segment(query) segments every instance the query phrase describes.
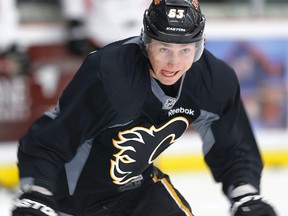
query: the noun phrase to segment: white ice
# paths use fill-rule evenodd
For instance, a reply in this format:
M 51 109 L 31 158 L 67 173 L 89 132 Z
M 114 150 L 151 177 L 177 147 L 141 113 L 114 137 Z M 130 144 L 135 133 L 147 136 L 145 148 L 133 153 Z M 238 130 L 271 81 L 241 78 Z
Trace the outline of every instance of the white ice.
M 229 216 L 229 204 L 227 200 L 222 194 L 220 185 L 215 183 L 210 174 L 206 171 L 201 172 L 179 173 L 169 174 L 174 185 L 185 197 L 191 206 L 195 216 Z M 270 168 L 268 169 L 264 169 L 261 188 L 262 188 L 262 193 L 267 200 L 276 208 L 279 216 L 287 216 L 288 214 L 287 200 L 288 188 L 287 181 L 288 183 L 288 168 Z M 15 196 L 15 192 L 8 191 L 0 188 L 0 206 L 1 216 L 10 216 L 10 210 L 12 206 L 12 200 Z

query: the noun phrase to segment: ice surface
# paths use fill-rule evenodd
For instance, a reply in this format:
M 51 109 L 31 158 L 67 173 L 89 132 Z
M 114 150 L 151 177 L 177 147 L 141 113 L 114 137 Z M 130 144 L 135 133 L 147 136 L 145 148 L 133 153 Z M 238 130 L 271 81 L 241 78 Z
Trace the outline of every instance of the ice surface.
M 210 216 L 214 215 L 221 216 L 229 216 L 229 204 L 227 200 L 223 195 L 221 191 L 221 185 L 215 183 L 208 172 L 202 171 L 204 172 L 178 173 L 170 174 L 170 176 L 174 185 L 185 197 L 190 204 L 195 215 L 196 216 Z M 262 180 L 262 193 L 267 199 L 277 210 L 279 216 L 287 216 L 288 214 L 287 202 L 288 186 L 287 184 L 288 180 L 288 168 L 270 168 L 264 170 Z M 15 196 L 15 192 L 9 191 L 0 187 L 0 206 L 1 216 L 10 216 L 10 211 L 12 204 L 12 200 Z
M 210 216 L 214 215 L 221 216 L 229 216 L 229 209 L 230 205 L 226 197 L 222 194 L 221 185 L 214 182 L 211 176 L 208 172 L 202 173 L 192 173 L 190 174 L 186 173 L 178 174 L 171 176 L 173 183 L 184 196 L 190 204 L 192 208 L 193 212 L 195 216 Z M 261 186 L 262 194 L 266 199 L 270 203 L 274 206 L 277 211 L 278 216 L 287 216 L 288 214 L 287 202 L 288 186 L 287 184 L 288 180 L 288 168 L 271 168 L 263 170 L 262 182 Z

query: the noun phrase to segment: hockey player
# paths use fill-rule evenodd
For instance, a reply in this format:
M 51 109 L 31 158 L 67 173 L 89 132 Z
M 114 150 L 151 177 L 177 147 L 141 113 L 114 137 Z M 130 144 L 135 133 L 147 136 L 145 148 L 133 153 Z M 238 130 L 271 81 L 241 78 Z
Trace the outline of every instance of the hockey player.
M 134 37 L 113 43 L 89 55 L 63 93 L 54 111 L 46 113 L 35 122 L 21 139 L 18 151 L 19 169 L 23 194 L 16 201 L 12 216 L 71 216 L 183 216 L 193 216 L 191 208 L 184 198 L 173 186 L 168 176 L 153 165 L 153 161 L 167 148 L 181 136 L 191 123 L 202 137 L 205 159 L 216 181 L 222 183 L 224 193 L 231 202 L 231 216 L 276 216 L 273 208 L 261 198 L 259 185 L 262 167 L 262 161 L 248 120 L 240 98 L 239 84 L 233 70 L 205 49 L 203 33 L 205 24 L 205 19 L 201 12 L 197 0 L 154 0 L 144 14 L 144 28 L 140 37 Z

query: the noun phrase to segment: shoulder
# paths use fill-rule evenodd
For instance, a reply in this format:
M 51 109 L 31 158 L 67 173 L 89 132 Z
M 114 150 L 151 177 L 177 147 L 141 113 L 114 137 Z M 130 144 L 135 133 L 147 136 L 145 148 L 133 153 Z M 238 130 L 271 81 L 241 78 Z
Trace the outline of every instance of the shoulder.
M 202 56 L 199 61 L 195 62 L 190 69 L 187 74 L 186 84 L 185 87 L 191 89 L 191 93 L 198 101 L 200 103 L 202 108 L 215 113 L 222 113 L 223 109 L 231 104 L 235 99 L 239 97 L 240 89 L 238 79 L 234 70 L 230 66 L 220 59 L 219 59 L 207 50 L 205 50 Z
M 142 104 L 150 84 L 150 78 L 146 58 L 143 53 L 140 44 L 140 37 L 133 37 L 107 45 L 92 55 L 90 58 L 94 59 L 99 62 L 97 67 L 98 69 L 99 79 L 108 98 L 107 98 L 118 111 L 122 113 L 131 113 L 136 110 L 135 106 Z
M 71 99 L 87 100 L 82 103 L 88 103 L 97 113 L 100 106 L 104 106 L 104 104 L 109 104 L 109 107 L 117 113 L 117 120 L 125 121 L 138 114 L 150 85 L 150 81 L 148 69 L 141 49 L 138 44 L 132 43 L 128 40 L 120 41 L 110 44 L 97 51 L 90 53 L 86 58 L 74 78 L 65 91 L 65 96 L 69 95 L 70 98 L 66 97 L 61 101 L 69 104 L 67 98 Z
M 128 62 L 131 63 L 131 60 L 136 60 L 140 58 L 141 59 L 143 55 L 140 42 L 140 37 L 133 37 L 118 41 L 117 41 L 106 46 L 99 50 L 98 52 L 103 58 L 108 57 L 107 61 L 111 63 L 111 62 L 120 64 L 123 63 L 123 64 Z M 103 62 L 105 62 L 105 59 L 102 59 Z
M 212 88 L 216 88 L 215 91 L 217 91 L 217 89 L 224 91 L 226 90 L 229 91 L 235 90 L 238 86 L 239 84 L 237 76 L 233 68 L 228 65 L 227 63 L 220 59 L 214 56 L 212 53 L 205 49 L 201 58 L 198 62 L 196 62 L 193 66 L 196 70 L 200 70 L 203 81 L 206 85 L 211 87 Z
M 135 69 L 141 70 L 147 67 L 147 63 L 144 55 L 141 48 L 140 41 L 140 37 L 132 37 L 123 40 L 112 43 L 96 51 L 91 53 L 86 59 L 83 64 L 86 65 L 93 65 L 97 68 L 97 72 L 102 79 L 108 78 L 110 79 L 114 77 L 119 78 L 118 76 L 125 77 L 132 75 L 135 71 Z
M 108 84 L 107 86 L 113 84 L 114 90 L 118 87 L 122 88 L 124 84 L 127 88 L 127 84 L 131 84 L 133 82 L 140 82 L 148 79 L 147 66 L 146 58 L 143 53 L 140 44 L 140 37 L 133 37 L 127 39 L 110 44 L 99 50 L 94 54 L 99 56 L 96 58 L 100 61 L 98 66 L 100 75 L 103 82 Z
M 149 79 L 149 73 L 147 73 L 148 68 L 146 62 L 144 54 L 143 54 L 139 43 L 140 41 L 138 37 L 134 37 L 112 43 L 96 51 L 92 52 L 86 57 L 81 66 L 73 78 L 68 87 L 71 90 L 75 93 L 80 90 L 90 89 L 94 94 L 98 94 L 95 88 L 99 89 L 100 83 L 103 91 L 110 96 L 119 95 L 126 95 L 141 91 L 139 88 L 144 87 L 143 85 L 148 85 Z

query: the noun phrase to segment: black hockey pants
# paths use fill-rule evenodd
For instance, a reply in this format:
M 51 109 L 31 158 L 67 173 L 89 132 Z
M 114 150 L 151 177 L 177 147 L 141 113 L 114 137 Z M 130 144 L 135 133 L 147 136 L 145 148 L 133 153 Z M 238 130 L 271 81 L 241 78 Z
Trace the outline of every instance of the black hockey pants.
M 155 168 L 153 172 L 153 177 L 150 181 L 143 183 L 140 187 L 127 191 L 117 199 L 96 209 L 90 209 L 86 214 L 84 209 L 80 216 L 193 216 L 191 209 L 189 205 L 182 195 L 177 191 L 171 183 L 170 179 L 168 175 L 162 173 L 159 169 Z M 60 216 L 71 216 L 68 214 L 61 214 L 60 212 Z

